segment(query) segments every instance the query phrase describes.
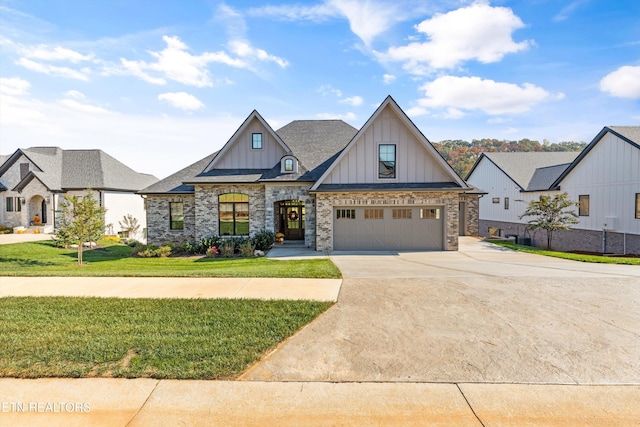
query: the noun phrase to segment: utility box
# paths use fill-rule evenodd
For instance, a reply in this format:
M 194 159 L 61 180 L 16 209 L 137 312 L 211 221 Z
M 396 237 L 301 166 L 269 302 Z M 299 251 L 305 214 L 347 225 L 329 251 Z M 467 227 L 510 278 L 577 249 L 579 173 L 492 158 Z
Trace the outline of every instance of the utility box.
M 603 225 L 603 229 L 606 231 L 616 231 L 617 227 L 618 218 L 614 216 L 605 216 L 605 221 Z

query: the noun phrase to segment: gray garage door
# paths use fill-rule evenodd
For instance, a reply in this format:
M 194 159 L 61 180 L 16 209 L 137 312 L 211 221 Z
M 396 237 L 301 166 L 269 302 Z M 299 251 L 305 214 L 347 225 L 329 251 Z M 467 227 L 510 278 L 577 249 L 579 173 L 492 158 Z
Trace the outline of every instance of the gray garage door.
M 358 207 L 354 208 L 346 207 L 334 208 L 333 226 L 334 234 L 334 250 L 444 250 L 444 210 L 442 206 L 413 206 L 411 207 Z

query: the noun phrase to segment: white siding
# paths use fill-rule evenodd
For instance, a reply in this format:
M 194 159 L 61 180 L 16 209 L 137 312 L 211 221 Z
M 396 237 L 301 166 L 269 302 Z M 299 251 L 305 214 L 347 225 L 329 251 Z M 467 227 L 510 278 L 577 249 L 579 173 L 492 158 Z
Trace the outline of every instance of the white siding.
M 615 231 L 640 234 L 640 219 L 635 219 L 635 194 L 640 192 L 640 150 L 623 140 L 607 132 L 603 137 L 568 175 L 561 181 L 561 191 L 566 191 L 572 200 L 577 201 L 579 195 L 589 195 L 590 207 L 589 216 L 583 216 L 579 218 L 580 222 L 575 228 L 594 230 L 602 230 L 607 217 L 615 217 Z
M 105 224 L 112 226 L 113 233 L 116 234 L 123 228 L 119 224 L 128 213 L 137 219 L 140 225 L 140 229 L 137 238 L 141 240 L 143 231 L 146 227 L 146 212 L 144 208 L 144 199 L 139 195 L 130 193 L 112 192 L 102 192 L 103 205 L 107 210 L 105 216 Z M 108 232 L 112 230 L 107 227 Z
M 467 179 L 467 183 L 489 193 L 480 198 L 479 207 L 479 216 L 480 220 L 488 220 L 509 222 L 527 224 L 527 218 L 519 219 L 518 217 L 525 211 L 526 207 L 530 201 L 539 199 L 540 195 L 552 195 L 558 192 L 553 191 L 537 192 L 521 192 L 520 187 L 487 158 L 485 156 L 476 167 L 471 176 Z M 504 209 L 504 198 L 509 197 L 509 210 Z M 493 198 L 499 198 L 499 203 L 493 203 Z
M 222 158 L 216 160 L 215 168 L 222 169 L 269 169 L 276 165 L 284 155 L 285 151 L 282 147 L 272 136 L 265 126 L 255 117 L 240 134 L 236 136 Z M 252 133 L 261 133 L 263 149 L 252 149 Z
M 322 183 L 329 184 L 396 183 L 411 183 L 452 182 L 451 178 L 422 143 L 404 124 L 391 107 L 387 106 L 368 127 Z M 378 179 L 378 144 L 396 144 L 396 179 Z

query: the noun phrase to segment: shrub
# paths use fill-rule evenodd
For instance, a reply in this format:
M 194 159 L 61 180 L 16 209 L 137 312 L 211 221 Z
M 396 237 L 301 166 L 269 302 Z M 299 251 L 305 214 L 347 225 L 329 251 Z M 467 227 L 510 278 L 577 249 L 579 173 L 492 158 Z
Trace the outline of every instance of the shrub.
M 275 234 L 271 231 L 266 230 L 262 230 L 254 235 L 252 239 L 255 249 L 263 251 L 267 251 L 272 247 L 275 242 Z
M 115 235 L 107 235 L 103 237 L 103 240 L 117 243 L 121 242 L 121 238 Z
M 228 242 L 223 244 L 220 248 L 220 254 L 222 257 L 229 258 L 233 257 L 234 253 L 235 253 L 235 249 L 232 243 Z
M 168 257 L 171 253 L 172 250 L 170 245 L 163 245 L 159 247 L 156 245 L 150 244 L 152 245 L 139 245 L 134 248 L 131 255 L 140 257 L 144 258 L 161 257 Z
M 241 244 L 239 248 L 239 250 L 240 256 L 245 257 L 253 257 L 254 253 L 255 246 L 252 244 L 251 240 L 247 240 L 247 241 Z
M 216 257 L 220 253 L 216 247 L 215 246 L 211 246 L 206 252 L 206 256 L 210 258 L 212 258 Z
M 172 251 L 172 245 L 168 244 L 159 247 L 156 251 L 155 257 L 167 257 L 171 255 Z
M 214 247 L 220 248 L 221 245 L 223 241 L 221 237 L 214 235 L 207 237 L 201 239 L 198 249 L 197 253 L 201 254 L 205 254 L 207 250 L 211 247 L 216 246 Z
M 2 224 L 0 224 L 0 234 L 11 234 L 13 233 L 13 229 Z

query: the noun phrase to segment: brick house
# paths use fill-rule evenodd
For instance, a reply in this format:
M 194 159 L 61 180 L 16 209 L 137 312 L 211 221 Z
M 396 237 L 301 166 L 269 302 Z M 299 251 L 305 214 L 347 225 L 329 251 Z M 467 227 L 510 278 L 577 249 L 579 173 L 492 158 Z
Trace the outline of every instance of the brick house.
M 478 193 L 458 176 L 393 99 L 389 95 L 359 130 L 340 120 L 296 120 L 275 132 L 256 110 L 250 114 L 221 150 L 140 191 L 147 201 L 148 242 L 154 243 L 195 241 L 213 235 L 232 236 L 253 234 L 263 229 L 283 233 L 286 241 L 295 240 L 317 250 L 458 250 L 458 235 L 478 235 Z

